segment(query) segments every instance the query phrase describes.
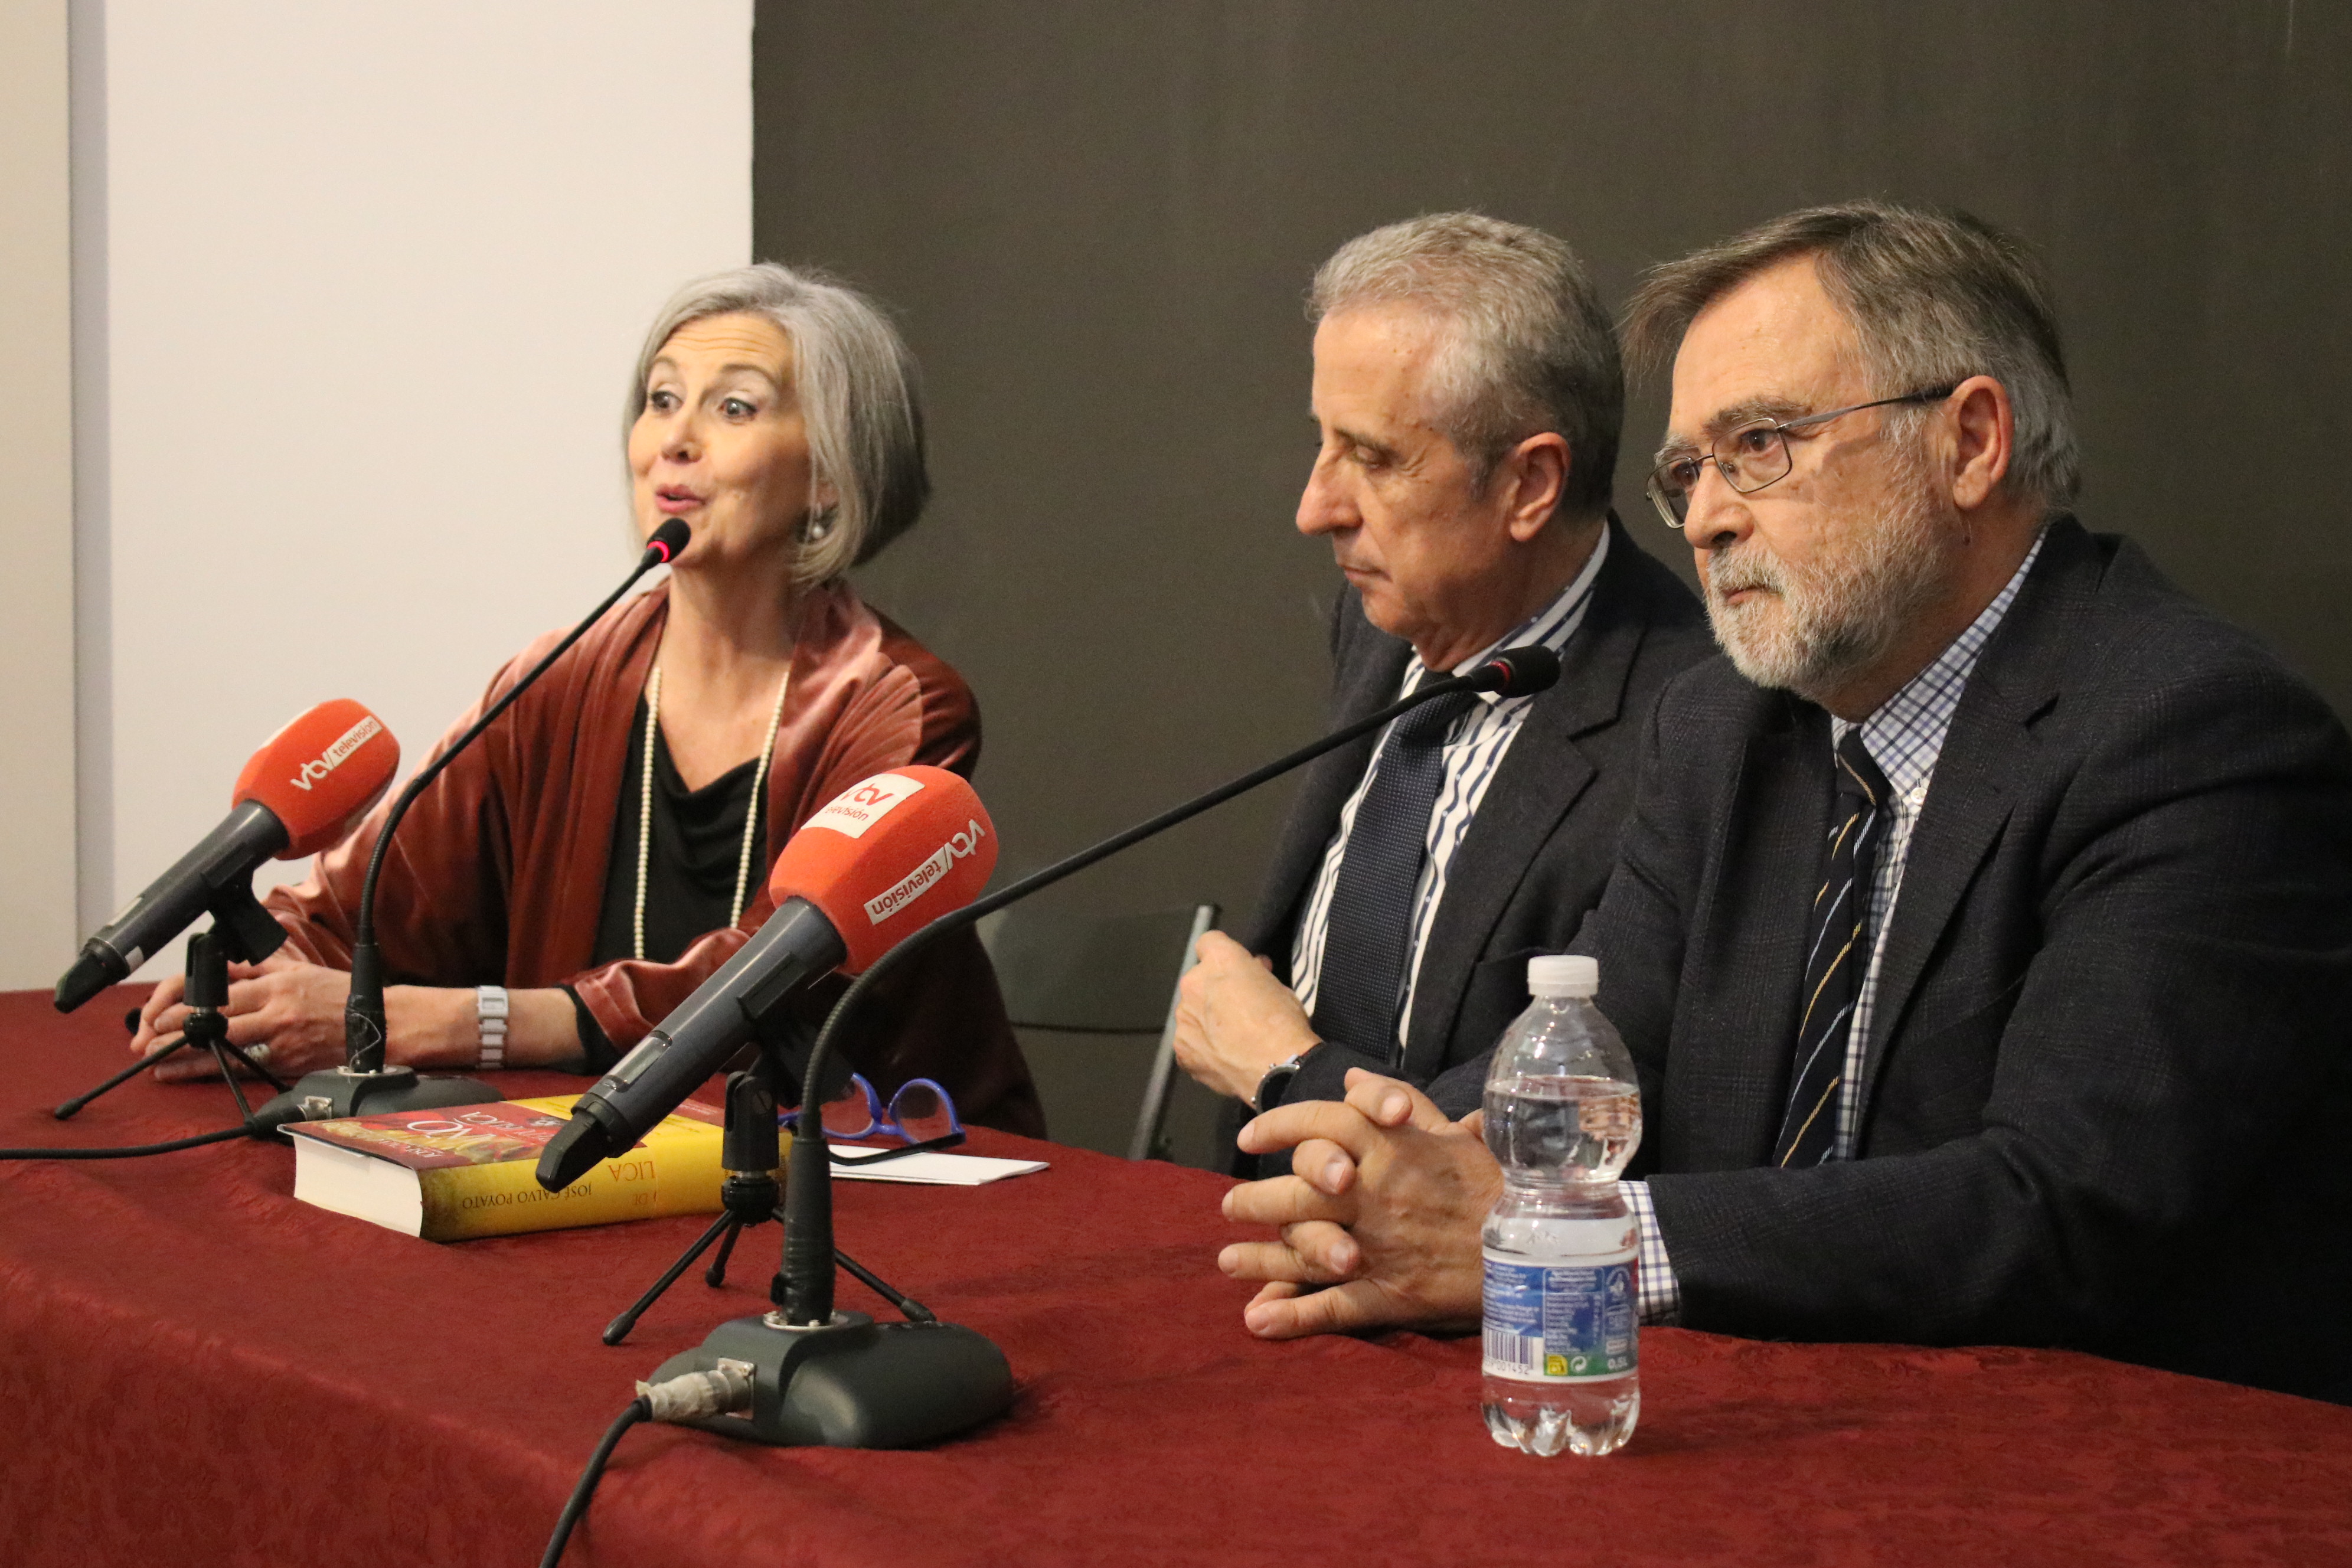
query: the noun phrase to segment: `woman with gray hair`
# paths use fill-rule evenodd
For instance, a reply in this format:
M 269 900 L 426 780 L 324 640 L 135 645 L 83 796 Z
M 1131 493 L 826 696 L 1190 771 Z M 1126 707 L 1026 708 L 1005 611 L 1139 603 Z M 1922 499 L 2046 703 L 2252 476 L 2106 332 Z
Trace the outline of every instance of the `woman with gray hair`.
M 844 576 L 914 524 L 929 492 L 912 359 L 887 319 L 858 293 L 820 274 L 766 263 L 705 277 L 678 291 L 649 329 L 630 384 L 625 447 L 638 534 L 677 516 L 693 531 L 666 582 L 604 617 L 415 801 L 381 877 L 376 924 L 387 967 L 388 1059 L 424 1068 L 560 1067 L 600 1074 L 732 954 L 772 912 L 765 871 L 801 823 L 862 777 L 914 763 L 971 772 L 980 747 L 978 712 L 961 678 L 859 599 Z M 853 1061 L 885 1097 L 911 1077 L 943 1084 L 966 1120 L 1042 1134 L 1043 1117 L 984 955 L 969 935 L 943 943 L 877 992 L 875 1019 Z M 228 1005 L 230 1037 L 289 1075 L 340 1061 L 354 905 L 386 808 L 380 806 L 350 837 L 319 857 L 308 880 L 268 896 L 290 941 L 269 963 L 236 973 Z M 177 981 L 166 981 L 144 1008 L 134 1052 L 167 1046 L 185 1020 Z M 448 736 L 459 733 L 561 637 L 553 632 L 514 658 Z M 834 987 L 803 995 L 802 1026 L 820 1021 Z M 193 1076 L 184 1054 L 158 1066 L 158 1077 Z

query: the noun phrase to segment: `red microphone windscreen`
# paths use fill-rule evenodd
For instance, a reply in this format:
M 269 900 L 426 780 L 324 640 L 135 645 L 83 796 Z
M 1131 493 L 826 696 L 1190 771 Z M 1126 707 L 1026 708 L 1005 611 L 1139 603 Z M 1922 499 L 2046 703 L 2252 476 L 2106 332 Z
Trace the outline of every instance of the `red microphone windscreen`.
M 252 756 L 236 782 L 231 805 L 255 800 L 268 808 L 289 830 L 289 844 L 277 858 L 290 860 L 313 855 L 343 837 L 384 792 L 397 773 L 401 748 L 386 726 L 363 705 L 346 698 L 322 703 L 294 719 Z
M 959 775 L 933 766 L 909 765 L 867 778 L 842 794 L 809 819 L 780 853 L 767 885 L 776 905 L 796 896 L 816 906 L 835 927 L 849 954 L 841 972 L 857 974 L 909 933 L 971 902 L 986 886 L 998 852 L 992 823 L 971 786 Z

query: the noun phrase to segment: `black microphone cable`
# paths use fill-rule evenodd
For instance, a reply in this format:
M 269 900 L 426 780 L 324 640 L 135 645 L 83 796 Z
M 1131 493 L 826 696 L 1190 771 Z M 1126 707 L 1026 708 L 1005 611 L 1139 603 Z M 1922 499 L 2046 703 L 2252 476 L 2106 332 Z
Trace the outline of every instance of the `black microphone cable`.
M 0 1149 L 0 1161 L 47 1160 L 90 1160 L 141 1157 L 168 1153 L 250 1137 L 247 1128 L 242 1124 L 234 1128 L 153 1144 L 94 1148 L 20 1148 Z
M 86 1148 L 47 1147 L 0 1148 L 0 1162 L 39 1160 L 90 1160 L 144 1157 L 179 1152 L 252 1136 L 252 1110 L 233 1076 L 227 1080 L 247 1119 L 236 1128 L 145 1145 Z M 140 1059 L 86 1095 L 58 1108 L 54 1114 L 62 1120 L 89 1099 L 102 1093 L 188 1044 L 184 1035 L 171 1046 Z M 220 1057 L 222 1051 L 273 1083 L 279 1082 L 243 1048 L 223 1038 L 215 1058 L 226 1071 L 229 1064 Z M 131 1008 L 124 1016 L 125 1026 L 135 1034 L 142 1009 Z
M 730 1363 L 711 1371 L 683 1373 L 657 1384 L 638 1383 L 638 1394 L 610 1426 L 588 1460 L 554 1527 L 540 1568 L 557 1568 L 570 1536 L 585 1513 L 618 1442 L 633 1426 L 647 1420 L 679 1422 L 699 1416 L 750 1410 L 753 1388 L 750 1374 Z M 835 1253 L 836 1262 L 895 1306 L 910 1323 L 937 1323 L 935 1315 L 846 1255 Z
M 724 1361 L 713 1370 L 685 1373 L 656 1384 L 637 1383 L 637 1395 L 613 1423 L 591 1456 L 557 1522 L 541 1561 L 541 1568 L 557 1568 L 572 1531 L 584 1515 L 617 1444 L 631 1427 L 648 1419 L 682 1424 L 720 1415 L 749 1413 L 752 1405 L 755 1386 L 750 1366 Z
M 604 1470 L 619 1441 L 632 1426 L 652 1417 L 652 1399 L 643 1394 L 633 1400 L 606 1431 L 583 1469 L 557 1521 L 541 1562 L 541 1568 L 557 1568 L 573 1530 L 587 1510 Z

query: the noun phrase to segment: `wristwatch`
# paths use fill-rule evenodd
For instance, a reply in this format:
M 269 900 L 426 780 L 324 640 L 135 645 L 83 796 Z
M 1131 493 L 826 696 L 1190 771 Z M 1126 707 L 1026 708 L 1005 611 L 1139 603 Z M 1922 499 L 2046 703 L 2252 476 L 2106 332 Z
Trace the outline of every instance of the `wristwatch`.
M 509 995 L 503 986 L 486 984 L 477 988 L 477 1011 L 479 1042 L 477 1068 L 482 1069 L 502 1069 L 509 1008 Z
M 1250 1100 L 1251 1109 L 1259 1114 L 1279 1104 L 1289 1085 L 1314 1047 L 1310 1047 L 1270 1067 L 1261 1078 Z

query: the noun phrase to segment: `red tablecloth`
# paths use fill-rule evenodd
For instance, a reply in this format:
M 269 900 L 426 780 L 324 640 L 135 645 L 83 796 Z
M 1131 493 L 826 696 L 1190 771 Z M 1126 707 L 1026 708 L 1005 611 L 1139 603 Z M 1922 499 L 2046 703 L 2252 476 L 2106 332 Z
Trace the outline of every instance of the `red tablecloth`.
M 837 1206 L 841 1245 L 945 1316 L 989 1334 L 1011 1359 L 1020 1393 L 1007 1418 L 926 1452 L 773 1450 L 663 1426 L 628 1435 L 566 1562 L 583 1564 L 880 1563 L 2352 1563 L 2352 1410 L 2055 1352 L 1764 1344 L 1664 1330 L 1643 1334 L 1643 1415 L 1633 1445 L 1610 1459 L 1539 1461 L 1496 1448 L 1478 1421 L 1476 1343 L 1412 1336 L 1264 1344 L 1240 1328 L 1244 1289 L 1216 1274 L 1218 1177 L 982 1133 L 977 1152 L 1050 1158 L 1049 1171 L 971 1191 L 843 1183 Z M 722 1292 L 688 1275 L 617 1350 L 598 1331 L 707 1222 L 681 1218 L 436 1247 L 293 1203 L 287 1148 L 242 1142 L 133 1162 L 0 1165 L 0 1561 L 8 1563 L 531 1563 L 592 1446 L 643 1375 L 723 1319 L 761 1310 L 779 1232 L 754 1231 Z M 147 1142 L 229 1122 L 224 1089 L 133 1083 L 64 1125 L 41 1110 L 100 1078 L 119 1058 L 123 991 L 60 1021 L 37 994 L 0 994 L 0 1145 Z M 889 1315 L 861 1286 L 844 1280 L 843 1304 Z M 553 1075 L 513 1073 L 515 1092 L 554 1092 Z

